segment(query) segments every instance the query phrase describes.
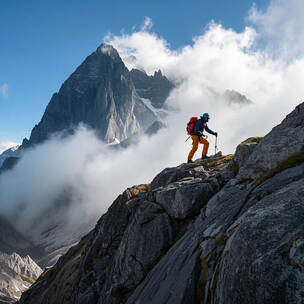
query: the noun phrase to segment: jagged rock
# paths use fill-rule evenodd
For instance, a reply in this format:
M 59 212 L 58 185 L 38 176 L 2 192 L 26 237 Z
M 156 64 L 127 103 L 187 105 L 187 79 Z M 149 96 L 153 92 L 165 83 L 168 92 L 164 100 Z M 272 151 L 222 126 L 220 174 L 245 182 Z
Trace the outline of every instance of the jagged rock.
M 304 102 L 295 108 L 296 109 L 286 117 L 281 124 L 272 129 L 272 131 L 263 138 L 259 143 L 243 166 L 240 169 L 239 178 L 244 179 L 255 179 L 268 170 L 275 167 L 279 162 L 297 152 L 304 151 Z
M 237 146 L 234 157 L 234 161 L 237 163 L 238 167 L 242 167 L 252 153 L 259 142 L 262 138 L 258 137 L 251 137 L 244 141 L 240 144 Z
M 200 272 L 200 267 L 199 252 L 198 248 L 199 244 L 195 234 L 193 227 L 190 227 L 184 236 L 175 244 L 152 270 L 129 298 L 126 304 L 139 304 L 143 303 L 148 304 L 172 304 L 197 303 L 197 286 L 199 282 Z
M 193 176 L 193 173 L 188 169 L 190 168 L 185 166 L 180 166 L 176 168 L 167 168 L 165 169 L 156 176 L 152 181 L 149 187 L 150 191 L 160 187 L 164 187 L 181 179 L 184 178 Z M 194 167 L 198 167 L 196 164 L 189 167 Z M 201 172 L 205 172 L 203 168 L 201 168 Z
M 211 180 L 207 182 L 203 183 L 201 179 L 198 178 L 185 183 L 176 183 L 176 185 L 169 186 L 157 192 L 155 197 L 155 201 L 162 206 L 171 217 L 177 219 L 184 219 L 190 216 L 197 214 L 201 209 L 208 201 L 213 194 L 219 190 L 219 186 L 216 179 Z
M 99 303 L 108 303 L 115 302 L 115 298 L 120 299 L 119 302 L 142 281 L 150 269 L 167 250 L 173 242 L 178 231 L 176 223 L 174 224 L 165 211 L 156 204 L 148 201 L 140 202 L 140 204 L 133 219 L 128 226 L 124 234 L 117 252 L 120 252 L 114 258 L 113 265 L 109 271 L 106 282 L 99 299 Z M 147 238 L 151 241 L 146 242 Z
M 149 76 L 143 71 L 136 69 L 132 69 L 130 73 L 137 92 L 140 97 L 150 100 L 152 104 L 155 108 L 159 108 L 163 107 L 165 101 L 169 95 L 174 86 L 166 77 L 162 75 L 161 71 L 155 72 L 153 76 Z
M 223 97 L 227 100 L 228 104 L 233 105 L 243 106 L 248 105 L 253 103 L 252 101 L 245 96 L 234 90 L 226 90 L 224 93 Z
M 0 300 L 12 301 L 14 302 L 20 297 L 22 292 L 26 290 L 31 284 L 31 283 L 37 279 L 42 272 L 42 270 L 29 256 L 23 257 L 23 258 L 16 253 L 10 255 L 0 252 Z
M 303 248 L 300 243 L 303 239 L 303 230 L 304 202 L 303 197 L 304 193 L 303 180 L 288 185 L 279 191 L 264 198 L 257 204 L 251 208 L 240 218 L 234 224 L 227 232 L 229 238 L 224 249 L 219 267 L 218 283 L 216 289 L 215 303 L 244 303 L 244 298 L 248 304 L 255 303 L 301 303 L 303 299 L 303 265 L 300 261 L 303 257 Z M 296 251 L 300 259 L 291 261 Z
M 20 145 L 19 145 L 12 147 L 4 151 L 0 154 L 0 169 L 2 165 L 6 158 L 11 157 L 19 157 L 21 153 Z
M 21 298 L 18 303 L 33 303 L 37 304 L 52 303 L 61 303 L 66 304 L 70 303 L 73 285 L 77 275 L 77 271 L 79 267 L 80 260 L 86 244 L 91 234 L 90 233 L 82 239 L 77 245 L 73 247 L 62 257 L 58 261 L 54 267 L 46 268 L 42 274 L 29 290 L 23 293 Z

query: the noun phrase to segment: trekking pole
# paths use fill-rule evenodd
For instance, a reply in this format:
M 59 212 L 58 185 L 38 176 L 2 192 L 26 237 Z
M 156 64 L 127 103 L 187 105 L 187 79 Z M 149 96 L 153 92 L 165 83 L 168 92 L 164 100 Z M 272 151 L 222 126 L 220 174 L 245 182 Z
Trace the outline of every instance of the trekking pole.
M 217 147 L 217 137 L 216 135 L 215 146 L 215 153 L 216 155 Z
M 192 135 L 188 136 L 188 137 L 185 141 L 186 143 L 187 141 L 191 136 Z

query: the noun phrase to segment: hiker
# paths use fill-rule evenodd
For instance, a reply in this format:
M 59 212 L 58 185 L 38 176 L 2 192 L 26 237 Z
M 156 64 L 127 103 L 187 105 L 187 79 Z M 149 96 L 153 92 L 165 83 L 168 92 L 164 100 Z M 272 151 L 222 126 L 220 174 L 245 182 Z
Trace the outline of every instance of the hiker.
M 192 138 L 193 143 L 191 144 L 193 145 L 191 151 L 189 152 L 188 159 L 188 163 L 193 163 L 192 159 L 194 155 L 198 148 L 199 143 L 203 144 L 204 145 L 202 153 L 202 160 L 210 157 L 207 156 L 209 146 L 209 142 L 205 139 L 203 134 L 204 130 L 209 133 L 216 136 L 218 135 L 217 132 L 212 131 L 208 128 L 207 124 L 208 120 L 209 122 L 210 116 L 208 113 L 204 113 L 201 117 L 200 119 L 197 119 L 191 122 L 192 118 L 191 119 L 188 125 L 187 129 L 190 134 Z M 192 129 L 191 126 L 189 129 L 189 124 L 193 123 Z

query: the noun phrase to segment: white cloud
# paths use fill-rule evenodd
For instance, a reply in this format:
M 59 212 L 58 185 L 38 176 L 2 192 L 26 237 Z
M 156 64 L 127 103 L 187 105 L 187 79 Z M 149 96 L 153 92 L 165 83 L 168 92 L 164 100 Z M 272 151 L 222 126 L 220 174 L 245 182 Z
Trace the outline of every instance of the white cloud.
M 262 40 L 266 45 L 269 52 L 275 56 L 283 56 L 287 59 L 290 60 L 303 55 L 304 43 L 304 20 L 303 16 L 304 10 L 304 4 L 303 0 L 272 0 L 265 12 L 261 11 L 254 5 L 249 12 L 248 20 L 257 28 L 261 35 Z
M 150 17 L 146 16 L 145 17 L 143 23 L 141 27 L 141 31 L 146 31 L 151 29 L 153 25 L 152 19 Z
M 8 141 L 0 141 L 0 154 L 6 150 L 8 149 L 16 146 L 20 144 L 17 143 Z
M 113 44 L 118 50 L 129 68 L 144 68 L 148 73 L 152 73 L 159 68 L 170 78 L 176 81 L 179 85 L 169 98 L 169 103 L 176 105 L 180 108 L 180 113 L 172 119 L 173 130 L 176 141 L 182 141 L 185 121 L 190 117 L 207 111 L 213 116 L 209 126 L 219 132 L 220 146 L 224 153 L 232 152 L 240 141 L 250 136 L 264 135 L 298 104 L 302 98 L 304 91 L 302 84 L 304 77 L 304 73 L 300 71 L 304 62 L 303 55 L 291 63 L 286 62 L 283 57 L 272 59 L 267 50 L 256 49 L 256 41 L 260 34 L 252 27 L 246 27 L 243 32 L 238 33 L 215 23 L 211 23 L 205 32 L 193 39 L 193 43 L 178 50 L 172 50 L 167 42 L 156 34 L 142 31 L 107 38 L 107 43 Z M 222 95 L 227 89 L 239 91 L 255 103 L 247 107 L 237 109 L 229 107 Z M 178 147 L 186 156 L 186 151 L 185 147 Z
M 8 96 L 8 86 L 5 82 L 4 84 L 0 86 L 0 94 L 5 98 L 9 97 Z
M 250 136 L 263 136 L 278 123 L 302 100 L 304 93 L 304 54 L 301 50 L 286 57 L 286 48 L 274 57 L 271 48 L 261 49 L 256 48 L 257 39 L 264 34 L 258 27 L 246 27 L 243 32 L 236 32 L 211 22 L 204 32 L 193 39 L 193 43 L 178 50 L 172 50 L 166 40 L 153 33 L 146 32 L 146 28 L 133 33 L 107 37 L 106 42 L 117 48 L 129 68 L 140 67 L 151 73 L 160 68 L 164 74 L 175 81 L 177 85 L 168 100 L 168 104 L 180 109 L 167 118 L 168 127 L 149 139 L 143 138 L 139 145 L 131 147 L 119 153 L 107 148 L 95 137 L 93 132 L 80 128 L 75 135 L 65 139 L 55 138 L 26 153 L 15 169 L 0 176 L 0 211 L 18 219 L 19 226 L 25 231 L 37 215 L 46 211 L 65 188 L 70 188 L 73 200 L 60 215 L 68 217 L 66 231 L 76 230 L 90 219 L 91 225 L 106 210 L 116 196 L 127 187 L 140 183 L 147 183 L 165 167 L 175 166 L 186 161 L 191 145 L 190 140 L 185 143 L 186 136 L 185 129 L 188 119 L 192 116 L 197 116 L 208 111 L 211 116 L 209 127 L 219 133 L 218 147 L 225 153 L 232 153 L 238 143 Z M 253 104 L 243 107 L 231 107 L 222 95 L 227 89 L 235 90 L 252 100 Z M 210 153 L 214 152 L 214 137 L 210 136 Z M 201 147 L 195 156 L 200 157 Z M 25 180 L 23 172 L 28 172 Z
M 8 171 L 0 176 L 0 213 L 9 217 L 18 227 L 22 231 L 35 239 L 47 227 L 54 226 L 54 220 L 63 221 L 62 235 L 69 240 L 72 232 L 83 234 L 83 225 L 92 228 L 101 214 L 105 212 L 117 195 L 132 184 L 146 183 L 165 166 L 168 165 L 166 155 L 172 154 L 173 151 L 161 149 L 147 149 L 151 145 L 161 145 L 162 139 L 157 137 L 151 138 L 143 138 L 140 144 L 136 147 L 132 147 L 123 151 L 114 150 L 97 139 L 92 131 L 80 126 L 75 135 L 63 139 L 57 136 L 32 150 L 27 151 L 12 171 Z M 68 192 L 72 202 L 62 200 L 64 192 Z M 50 215 L 54 207 L 57 213 L 56 217 Z M 171 164 L 175 164 L 175 158 Z M 26 171 L 26 178 L 23 177 Z

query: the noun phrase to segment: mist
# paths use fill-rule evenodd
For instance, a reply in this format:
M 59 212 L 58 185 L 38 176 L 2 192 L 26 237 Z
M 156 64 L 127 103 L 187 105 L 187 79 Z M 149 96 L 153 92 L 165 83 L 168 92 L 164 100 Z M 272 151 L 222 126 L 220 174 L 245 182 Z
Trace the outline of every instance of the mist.
M 248 26 L 241 32 L 235 32 L 211 21 L 205 28 L 201 35 L 193 38 L 193 43 L 176 50 L 171 49 L 169 43 L 153 31 L 152 20 L 147 17 L 139 31 L 117 36 L 109 35 L 103 39 L 117 49 L 128 68 L 144 69 L 149 75 L 159 69 L 177 85 L 166 101 L 168 108 L 174 109 L 165 120 L 167 127 L 151 137 L 142 136 L 139 143 L 124 150 L 115 150 L 107 146 L 96 137 L 93 131 L 81 125 L 71 137 L 63 138 L 58 135 L 53 137 L 48 141 L 25 153 L 14 169 L 0 176 L 0 212 L 15 222 L 20 230 L 32 234 L 33 223 L 41 214 L 45 214 L 44 228 L 49 225 L 47 214 L 51 208 L 63 208 L 54 204 L 66 190 L 70 199 L 64 206 L 60 215 L 65 224 L 63 231 L 67 234 L 83 227 L 91 228 L 121 192 L 128 187 L 138 184 L 151 182 L 154 176 L 166 167 L 176 166 L 186 161 L 188 153 L 191 148 L 191 140 L 185 142 L 187 136 L 185 130 L 189 117 L 199 116 L 206 112 L 210 114 L 209 128 L 218 132 L 218 147 L 224 154 L 233 153 L 240 142 L 251 136 L 264 136 L 301 102 L 304 91 L 304 57 L 303 48 L 292 47 L 292 51 L 288 54 L 288 45 L 300 24 L 291 22 L 292 16 L 276 13 L 287 6 L 294 5 L 298 10 L 300 3 L 303 12 L 304 5 L 299 1 L 272 1 L 266 12 L 260 12 L 255 6 L 248 13 Z M 247 105 L 231 104 L 224 95 L 226 90 L 235 90 L 253 102 Z M 280 22 L 289 24 L 289 32 L 283 31 L 279 41 L 270 27 Z M 211 134 L 208 139 L 210 143 L 209 154 L 214 154 L 214 138 Z M 202 146 L 194 157 L 200 157 Z M 272 23 L 273 14 L 279 19 Z

